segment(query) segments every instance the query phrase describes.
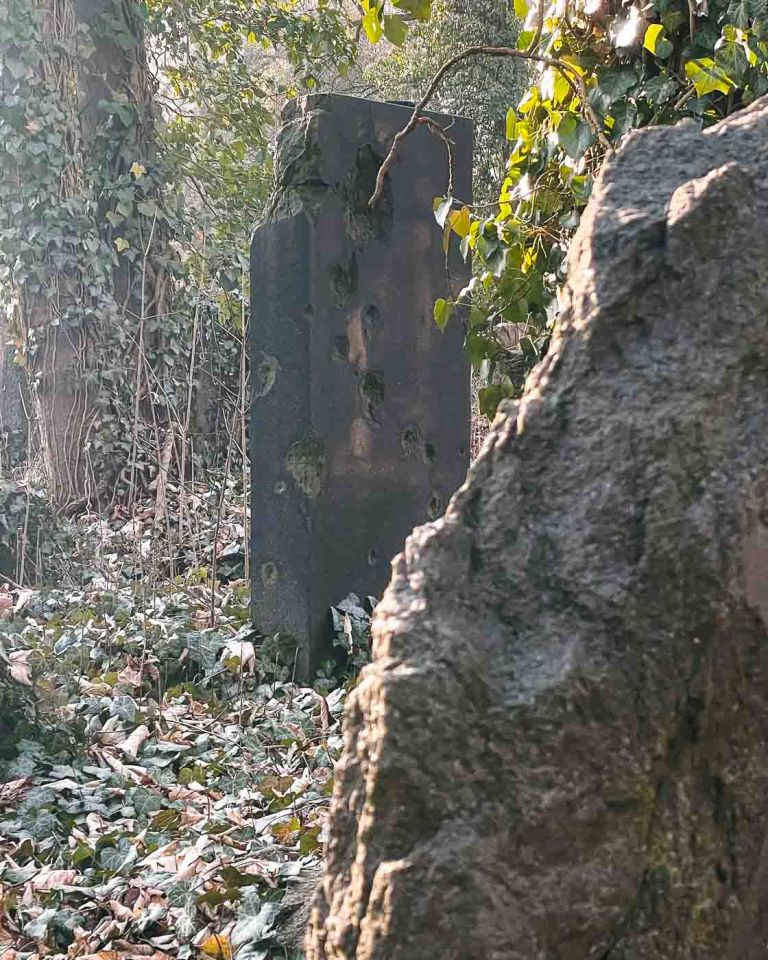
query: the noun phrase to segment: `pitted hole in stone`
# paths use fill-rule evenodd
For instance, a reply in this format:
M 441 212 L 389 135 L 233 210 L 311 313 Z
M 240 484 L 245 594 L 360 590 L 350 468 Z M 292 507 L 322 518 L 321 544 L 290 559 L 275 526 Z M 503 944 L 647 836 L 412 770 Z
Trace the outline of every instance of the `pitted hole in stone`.
M 417 425 L 413 425 L 408 427 L 402 432 L 400 440 L 401 447 L 405 456 L 409 458 L 417 454 L 420 447 L 420 433 Z
M 258 352 L 255 369 L 254 395 L 257 397 L 263 397 L 267 396 L 273 387 L 280 369 L 280 364 L 275 356 L 262 352 Z
M 340 336 L 335 338 L 333 342 L 332 357 L 334 360 L 346 363 L 349 361 L 349 339 L 345 336 Z
M 346 264 L 336 264 L 331 271 L 331 292 L 337 307 L 342 308 L 347 306 L 357 291 L 359 283 L 359 277 L 356 257 L 354 253 Z
M 286 469 L 293 478 L 300 490 L 308 499 L 313 500 L 321 493 L 323 485 L 323 477 L 326 459 L 325 451 L 322 443 L 317 437 L 310 433 L 300 441 L 294 443 L 288 452 L 285 462 Z
M 462 445 L 459 449 L 459 453 L 460 457 L 465 458 L 467 455 L 467 451 L 466 447 Z
M 282 495 L 286 492 L 287 488 L 287 484 L 283 481 L 277 481 L 274 486 L 274 492 L 278 495 Z
M 383 156 L 378 154 L 371 144 L 366 144 L 358 148 L 354 169 L 342 185 L 342 197 L 345 225 L 347 234 L 358 249 L 363 249 L 372 239 L 389 237 L 393 221 L 393 206 L 390 176 L 385 177 L 383 196 L 372 209 L 369 204 L 370 198 L 374 192 L 379 169 L 383 161 Z
M 426 514 L 428 520 L 433 521 L 439 518 L 443 512 L 443 504 L 441 496 L 437 492 L 432 492 L 427 505 Z
M 424 456 L 427 463 L 435 463 L 437 460 L 437 446 L 432 442 L 427 441 L 424 446 Z
M 363 376 L 360 383 L 360 391 L 364 404 L 364 412 L 367 419 L 374 423 L 379 423 L 378 410 L 384 400 L 385 392 L 385 385 L 382 377 L 377 373 L 373 371 L 367 371 Z
M 375 566 L 378 560 L 378 554 L 377 549 L 373 548 L 368 552 L 367 561 L 370 566 Z
M 276 587 L 278 580 L 278 569 L 276 563 L 269 561 L 261 565 L 261 577 L 264 587 L 268 589 L 273 589 Z
M 377 306 L 370 304 L 363 310 L 361 319 L 363 335 L 367 342 L 371 341 L 381 327 L 382 323 L 381 312 Z

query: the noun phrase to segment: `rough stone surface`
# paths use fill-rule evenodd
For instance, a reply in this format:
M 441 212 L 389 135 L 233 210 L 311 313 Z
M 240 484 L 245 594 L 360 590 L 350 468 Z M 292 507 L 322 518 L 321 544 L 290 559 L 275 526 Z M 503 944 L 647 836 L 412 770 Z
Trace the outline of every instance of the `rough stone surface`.
M 445 144 L 423 127 L 408 141 L 387 181 L 383 202 L 372 211 L 368 207 L 378 168 L 394 135 L 407 121 L 410 111 L 404 106 L 333 95 L 316 95 L 289 109 L 278 152 L 278 195 L 272 217 L 255 234 L 252 249 L 252 372 L 254 395 L 251 413 L 253 617 L 261 631 L 286 633 L 300 642 L 299 675 L 312 676 L 317 662 L 328 657 L 329 607 L 350 594 L 381 596 L 389 577 L 390 563 L 413 526 L 439 516 L 466 475 L 469 459 L 469 379 L 459 322 L 440 333 L 433 320 L 433 301 L 448 294 L 447 265 L 458 290 L 466 282 L 468 269 L 454 249 L 447 263 L 431 206 L 434 197 L 448 192 L 449 166 Z M 455 143 L 453 160 L 455 195 L 466 200 L 471 194 L 472 126 L 468 121 L 436 116 Z
M 768 106 L 763 102 L 702 134 L 694 125 L 635 134 L 606 165 L 575 241 L 565 311 L 547 358 L 531 377 L 521 402 L 503 410 L 470 477 L 441 520 L 415 531 L 394 566 L 393 578 L 375 619 L 375 661 L 351 700 L 334 807 L 327 869 L 307 944 L 311 960 L 705 960 L 755 960 L 766 957 L 768 937 L 768 194 Z

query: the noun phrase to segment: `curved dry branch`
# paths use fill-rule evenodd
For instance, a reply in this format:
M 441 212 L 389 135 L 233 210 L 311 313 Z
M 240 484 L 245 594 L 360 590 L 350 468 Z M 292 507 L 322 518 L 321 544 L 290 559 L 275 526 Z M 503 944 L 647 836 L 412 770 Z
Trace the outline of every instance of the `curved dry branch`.
M 415 106 L 409 121 L 395 136 L 389 151 L 378 171 L 374 192 L 369 201 L 369 207 L 375 206 L 382 196 L 385 178 L 394 164 L 400 145 L 416 128 L 428 104 L 444 77 L 464 60 L 475 56 L 507 57 L 535 62 L 557 69 L 568 83 L 573 93 L 579 97 L 585 117 L 602 146 L 607 149 L 613 149 L 612 145 L 605 135 L 599 118 L 587 98 L 587 89 L 581 76 L 574 66 L 562 60 L 508 47 L 480 46 L 472 46 L 466 48 L 443 63 L 433 78 L 424 94 Z
M 538 0 L 536 29 L 533 37 L 529 45 L 526 50 L 527 54 L 532 54 L 537 48 L 540 41 L 543 30 L 544 22 L 544 13 L 546 0 Z

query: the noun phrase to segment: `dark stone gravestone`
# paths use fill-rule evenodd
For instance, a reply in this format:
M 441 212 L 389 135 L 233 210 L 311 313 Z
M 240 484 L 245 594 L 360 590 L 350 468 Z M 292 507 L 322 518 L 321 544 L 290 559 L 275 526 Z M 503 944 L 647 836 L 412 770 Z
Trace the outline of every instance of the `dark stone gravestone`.
M 434 300 L 458 291 L 468 279 L 468 269 L 455 249 L 446 257 L 432 210 L 432 198 L 448 193 L 449 155 L 444 141 L 423 126 L 407 139 L 387 180 L 382 200 L 372 210 L 368 205 L 379 166 L 395 135 L 411 114 L 406 106 L 334 95 L 313 95 L 287 108 L 277 159 L 277 192 L 270 217 L 255 233 L 251 250 L 253 403 L 251 416 L 253 620 L 261 632 L 288 634 L 298 643 L 297 674 L 306 678 L 328 654 L 329 607 L 350 593 L 380 596 L 390 576 L 390 563 L 415 525 L 437 518 L 465 478 L 469 452 L 469 372 L 464 358 L 461 325 L 455 321 L 442 333 L 433 321 Z M 455 197 L 471 200 L 472 125 L 468 120 L 432 115 L 453 142 L 452 165 Z

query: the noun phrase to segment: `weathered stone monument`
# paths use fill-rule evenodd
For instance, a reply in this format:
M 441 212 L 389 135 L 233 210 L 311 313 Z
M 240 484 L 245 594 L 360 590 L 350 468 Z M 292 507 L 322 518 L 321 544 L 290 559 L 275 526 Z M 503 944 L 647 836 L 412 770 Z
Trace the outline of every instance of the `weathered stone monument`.
M 390 576 L 390 563 L 413 526 L 438 517 L 467 473 L 469 444 L 469 379 L 459 322 L 440 332 L 432 319 L 435 299 L 449 296 L 449 281 L 458 292 L 468 278 L 468 268 L 453 249 L 446 258 L 432 210 L 433 197 L 447 193 L 451 165 L 456 197 L 467 200 L 471 193 L 472 124 L 462 119 L 435 117 L 454 144 L 450 166 L 444 141 L 422 128 L 408 142 L 387 179 L 382 202 L 372 209 L 368 205 L 379 167 L 393 137 L 411 113 L 405 106 L 332 95 L 315 95 L 289 107 L 277 155 L 278 192 L 271 218 L 255 232 L 252 248 L 252 375 L 255 388 L 251 419 L 253 619 L 259 630 L 289 634 L 299 643 L 299 675 L 311 675 L 318 661 L 328 656 L 329 606 L 352 592 L 380 596 Z
M 530 379 L 521 403 L 507 403 L 469 477 L 442 519 L 413 532 L 375 619 L 375 659 L 347 705 L 345 753 L 338 772 L 327 867 L 307 941 L 311 960 L 757 960 L 768 955 L 768 105 L 764 101 L 703 133 L 694 124 L 637 133 L 604 166 L 574 243 L 566 305 L 547 357 Z

